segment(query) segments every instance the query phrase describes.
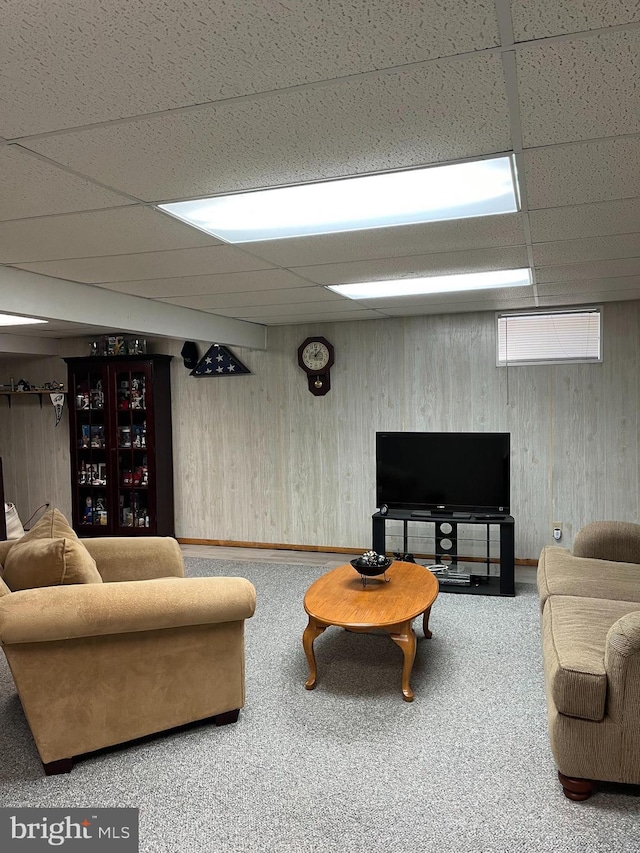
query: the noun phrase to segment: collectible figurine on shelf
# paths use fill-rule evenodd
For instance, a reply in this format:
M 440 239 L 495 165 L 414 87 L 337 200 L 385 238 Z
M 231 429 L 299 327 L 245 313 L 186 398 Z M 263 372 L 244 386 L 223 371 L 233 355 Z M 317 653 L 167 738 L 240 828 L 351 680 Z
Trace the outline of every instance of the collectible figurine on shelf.
M 136 378 L 133 378 L 131 384 L 131 409 L 143 409 L 143 386 L 140 380 Z
M 86 504 L 83 519 L 84 524 L 93 524 L 93 514 L 92 499 L 89 495 L 86 499 Z
M 86 448 L 90 446 L 90 424 L 82 424 L 82 430 L 80 442 L 80 447 Z
M 104 409 L 104 393 L 102 388 L 102 384 L 101 380 L 97 380 L 95 388 L 91 389 L 91 408 L 96 409 Z

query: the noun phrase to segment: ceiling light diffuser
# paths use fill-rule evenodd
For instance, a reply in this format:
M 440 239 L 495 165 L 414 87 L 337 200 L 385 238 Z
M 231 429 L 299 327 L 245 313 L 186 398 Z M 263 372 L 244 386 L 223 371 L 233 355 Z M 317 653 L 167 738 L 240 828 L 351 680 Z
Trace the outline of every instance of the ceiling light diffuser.
M 396 279 L 327 286 L 329 289 L 341 295 L 355 300 L 376 298 L 385 298 L 415 295 L 527 286 L 531 284 L 531 274 L 528 268 L 512 270 L 505 270 L 414 278 Z
M 15 315 L 1 314 L 0 312 L 0 326 L 7 326 L 22 325 L 48 323 L 48 321 L 44 320 L 20 316 Z
M 195 227 L 232 244 L 449 220 L 514 212 L 518 211 L 518 197 L 512 156 L 503 156 L 483 160 L 292 186 L 158 205 L 160 209 Z

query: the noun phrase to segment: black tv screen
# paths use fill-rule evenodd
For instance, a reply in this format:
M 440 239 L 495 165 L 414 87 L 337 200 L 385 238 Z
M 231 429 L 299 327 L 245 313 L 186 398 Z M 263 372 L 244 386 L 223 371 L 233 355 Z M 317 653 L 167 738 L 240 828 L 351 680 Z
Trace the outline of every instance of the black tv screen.
M 466 432 L 376 432 L 376 493 L 377 505 L 404 510 L 432 510 L 444 512 L 510 513 L 510 433 Z

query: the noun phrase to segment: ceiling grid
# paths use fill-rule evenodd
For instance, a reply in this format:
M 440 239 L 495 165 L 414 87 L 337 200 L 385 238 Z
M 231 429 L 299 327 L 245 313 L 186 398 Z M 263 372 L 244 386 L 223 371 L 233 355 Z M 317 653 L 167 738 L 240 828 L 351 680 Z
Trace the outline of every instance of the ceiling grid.
M 52 5 L 12 4 L 0 34 L 0 294 L 8 292 L 22 272 L 49 294 L 75 284 L 84 313 L 20 333 L 20 338 L 70 337 L 99 327 L 89 306 L 94 295 L 128 308 L 129 326 L 140 325 L 148 303 L 200 324 L 207 337 L 229 343 L 264 340 L 264 326 L 443 313 L 552 307 L 640 298 L 640 8 L 635 0 L 596 4 L 554 0 L 422 0 L 398 5 L 397 0 L 292 0 L 285 4 L 230 0 L 222 6 L 198 0 L 148 0 L 79 5 L 69 0 Z M 491 157 L 514 152 L 521 193 L 521 211 L 515 214 L 231 245 L 164 215 L 156 203 Z M 531 287 L 353 301 L 326 290 L 328 284 L 505 269 L 529 265 L 533 278 Z

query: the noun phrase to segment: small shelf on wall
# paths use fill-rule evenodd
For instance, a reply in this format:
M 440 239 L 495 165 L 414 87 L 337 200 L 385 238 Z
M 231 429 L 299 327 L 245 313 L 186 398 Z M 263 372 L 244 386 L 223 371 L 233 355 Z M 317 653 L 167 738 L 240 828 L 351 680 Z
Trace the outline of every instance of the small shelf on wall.
M 64 389 L 48 389 L 44 388 L 25 391 L 0 390 L 0 396 L 6 397 L 10 409 L 13 396 L 14 397 L 24 397 L 36 395 L 38 396 L 41 409 L 43 404 L 43 396 L 54 393 L 58 394 L 63 393 L 66 397 L 67 391 Z

